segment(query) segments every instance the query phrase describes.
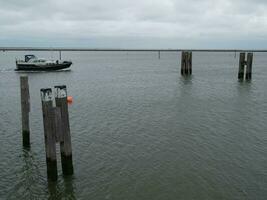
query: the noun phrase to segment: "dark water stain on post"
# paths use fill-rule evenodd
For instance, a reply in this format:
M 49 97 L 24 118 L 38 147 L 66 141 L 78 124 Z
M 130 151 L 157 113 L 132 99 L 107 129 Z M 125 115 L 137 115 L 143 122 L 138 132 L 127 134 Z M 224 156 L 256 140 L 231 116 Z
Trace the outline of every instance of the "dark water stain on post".
M 30 103 L 30 97 L 29 90 L 28 77 L 26 76 L 21 76 L 20 79 L 21 98 L 21 105 L 22 129 L 23 147 L 28 148 L 30 148 L 30 128 L 29 121 Z
M 72 151 L 71 140 L 70 130 L 69 121 L 68 107 L 67 100 L 67 89 L 65 85 L 61 85 L 63 86 L 55 86 L 55 91 L 56 89 L 55 96 L 56 106 L 60 108 L 61 110 L 61 117 L 62 129 L 63 141 L 60 142 L 60 150 L 61 154 L 62 170 L 64 175 L 72 175 L 73 173 Z

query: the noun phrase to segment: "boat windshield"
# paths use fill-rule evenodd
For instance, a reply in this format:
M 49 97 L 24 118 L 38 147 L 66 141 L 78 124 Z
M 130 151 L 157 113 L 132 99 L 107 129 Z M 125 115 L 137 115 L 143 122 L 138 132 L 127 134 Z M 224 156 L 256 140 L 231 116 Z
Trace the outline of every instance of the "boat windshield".
M 25 55 L 25 62 L 27 62 L 32 59 L 36 59 L 37 57 L 34 55 Z

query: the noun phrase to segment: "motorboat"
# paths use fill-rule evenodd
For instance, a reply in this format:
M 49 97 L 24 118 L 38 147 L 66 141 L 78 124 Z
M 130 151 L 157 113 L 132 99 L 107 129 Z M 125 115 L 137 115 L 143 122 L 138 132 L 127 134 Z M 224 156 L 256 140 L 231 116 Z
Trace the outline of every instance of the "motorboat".
M 72 65 L 72 63 L 71 61 L 59 60 L 48 60 L 43 58 L 39 58 L 34 55 L 25 55 L 25 56 L 24 60 L 16 60 L 16 70 L 18 71 L 22 70 L 27 71 L 49 71 L 60 70 L 68 68 Z

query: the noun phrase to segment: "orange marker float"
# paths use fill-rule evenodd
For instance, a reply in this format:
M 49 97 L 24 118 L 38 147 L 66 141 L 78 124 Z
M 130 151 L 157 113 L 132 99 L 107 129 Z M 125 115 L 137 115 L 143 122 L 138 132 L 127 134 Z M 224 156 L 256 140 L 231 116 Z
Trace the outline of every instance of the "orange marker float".
M 67 99 L 68 104 L 72 104 L 73 100 L 73 97 L 72 96 L 68 96 Z

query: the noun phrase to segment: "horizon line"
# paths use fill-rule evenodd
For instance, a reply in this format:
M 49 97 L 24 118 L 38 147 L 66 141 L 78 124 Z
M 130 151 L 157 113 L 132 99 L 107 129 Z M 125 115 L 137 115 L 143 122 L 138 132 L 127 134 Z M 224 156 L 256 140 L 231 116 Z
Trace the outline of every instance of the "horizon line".
M 172 48 L 163 48 L 159 49 L 155 48 L 128 48 L 130 49 L 124 48 L 83 48 L 75 47 L 77 48 L 71 47 L 0 47 L 0 51 L 140 51 L 169 52 L 179 52 L 183 51 L 202 52 L 267 52 L 267 49 L 213 49 L 187 48 L 176 48 L 178 49 Z

